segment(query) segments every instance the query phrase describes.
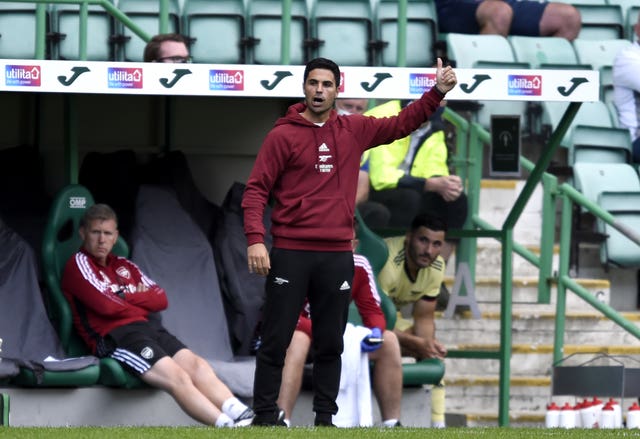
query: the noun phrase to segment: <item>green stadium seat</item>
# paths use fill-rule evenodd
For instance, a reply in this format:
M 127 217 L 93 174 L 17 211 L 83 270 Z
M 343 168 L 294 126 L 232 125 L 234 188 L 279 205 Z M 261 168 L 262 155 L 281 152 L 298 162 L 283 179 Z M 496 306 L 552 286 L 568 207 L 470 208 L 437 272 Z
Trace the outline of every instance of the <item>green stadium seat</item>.
M 357 232 L 359 241 L 357 252 L 367 257 L 370 262 L 376 277 L 386 262 L 388 255 L 388 249 L 383 239 L 372 231 L 365 223 L 356 209 Z M 438 384 L 443 378 L 445 371 L 444 363 L 438 359 L 427 359 L 411 364 L 403 364 L 403 387 L 421 386 L 425 384 Z M 397 314 L 396 308 L 392 301 L 377 283 L 378 291 L 381 298 L 381 305 L 387 324 L 387 329 L 391 330 L 395 325 Z M 349 322 L 356 324 L 362 324 L 362 320 L 354 303 L 352 302 L 349 309 Z
M 74 357 L 88 354 L 87 347 L 73 329 L 72 314 L 68 303 L 60 287 L 61 278 L 64 267 L 69 258 L 80 248 L 81 242 L 78 232 L 79 224 L 86 208 L 94 204 L 94 200 L 90 192 L 84 187 L 80 185 L 69 185 L 61 190 L 57 195 L 52 204 L 43 238 L 42 258 L 43 274 L 47 292 L 50 318 L 58 334 L 63 348 L 68 356 Z M 100 372 L 99 383 L 109 386 L 131 388 L 146 386 L 141 380 L 123 369 L 117 361 L 110 358 L 103 358 L 100 362 Z M 124 256 L 128 255 L 128 248 L 121 236 L 114 248 L 114 253 Z
M 574 126 L 581 125 L 611 128 L 615 127 L 609 109 L 605 103 L 600 100 L 595 102 L 588 102 L 582 103 L 579 110 L 562 140 L 561 139 L 561 146 L 568 147 L 572 144 L 572 131 Z M 542 103 L 542 118 L 541 122 L 544 129 L 550 132 L 554 131 L 557 127 L 565 111 L 569 104 L 566 102 L 548 102 L 546 101 Z
M 246 62 L 245 15 L 245 8 L 242 0 L 185 0 L 183 12 L 183 33 L 191 39 L 190 52 L 194 62 L 203 63 L 241 64 Z
M 621 7 L 622 12 L 624 20 L 623 22 L 624 26 L 624 38 L 628 39 L 631 41 L 635 41 L 637 38 L 633 29 L 634 24 L 637 22 L 637 15 L 640 10 L 640 6 L 637 0 L 607 0 L 607 3 L 613 5 L 617 5 Z
M 573 165 L 573 185 L 590 201 L 594 203 L 598 203 L 599 195 L 604 192 L 640 192 L 640 180 L 638 175 L 634 168 L 628 163 L 606 163 L 578 162 Z
M 438 35 L 437 20 L 434 2 L 430 0 L 407 0 L 407 7 L 406 67 L 432 67 L 435 63 L 434 46 Z M 382 43 L 379 47 L 380 65 L 387 66 L 397 66 L 398 44 L 397 40 L 398 26 L 398 0 L 379 0 L 375 12 L 375 19 L 378 40 Z
M 160 2 L 153 0 L 119 0 L 117 6 L 120 11 L 124 13 L 144 32 L 150 37 L 160 33 Z M 144 49 L 146 42 L 132 31 L 125 26 L 121 25 L 119 32 L 126 41 L 123 44 L 123 59 L 126 61 L 132 61 L 141 62 L 143 58 Z M 168 33 L 180 33 L 180 14 L 178 0 L 169 0 L 169 14 Z
M 569 151 L 569 163 L 574 164 L 580 162 L 605 163 L 631 163 L 631 156 L 632 152 L 630 132 L 627 129 L 617 128 L 577 125 L 573 129 Z
M 581 4 L 574 5 L 579 11 L 581 15 L 582 28 L 578 36 L 581 39 L 602 40 L 624 38 L 624 18 L 622 9 L 619 5 L 607 4 Z
M 36 59 L 36 3 L 8 2 L 4 2 L 0 1 L 0 58 L 11 59 Z M 47 33 L 49 28 L 49 15 L 47 11 L 46 18 Z
M 576 53 L 572 45 L 567 39 L 558 37 L 509 36 L 508 40 L 512 47 L 516 60 L 520 62 L 526 62 L 530 64 L 531 68 L 581 68 L 585 66 L 579 65 Z
M 629 40 L 625 39 L 603 40 L 598 41 L 594 40 L 575 39 L 572 43 L 576 52 L 579 64 L 588 64 L 595 70 L 599 70 L 600 74 L 600 91 L 601 89 L 600 99 L 609 105 L 612 100 L 613 89 L 612 74 L 612 67 L 615 57 L 620 50 L 632 44 Z
M 508 40 L 502 36 L 498 35 L 447 33 L 446 38 L 449 58 L 455 61 L 458 68 L 475 68 L 480 67 L 493 68 L 498 66 L 520 68 L 527 64 L 522 64 L 514 65 L 513 63 L 522 61 L 516 58 Z
M 339 65 L 358 66 L 373 65 L 373 25 L 371 4 L 369 0 L 313 0 L 311 10 L 311 49 L 313 57 L 319 56 L 331 59 Z
M 600 255 L 601 263 L 605 265 L 612 265 L 620 267 L 640 267 L 640 246 L 625 236 L 618 230 L 601 220 L 597 220 L 597 226 L 598 230 L 608 236 L 601 247 Z M 612 192 L 606 191 L 599 194 L 598 203 L 601 207 L 611 213 L 615 218 L 616 222 L 622 224 L 630 230 L 636 233 L 640 230 L 640 192 Z
M 250 54 L 251 63 L 258 64 L 281 64 L 281 42 L 282 0 L 249 0 L 247 16 L 247 33 L 252 41 L 250 45 Z M 293 0 L 291 4 L 291 19 L 289 55 L 289 63 L 295 65 L 305 64 L 308 58 L 307 49 L 307 41 L 309 37 L 309 30 L 307 5 L 305 0 Z
M 597 40 L 586 40 L 578 38 L 572 43 L 577 56 L 578 64 L 590 65 L 594 70 L 598 70 L 602 67 L 607 66 L 612 66 L 616 55 L 622 49 L 631 45 L 630 41 L 625 39 Z
M 52 27 L 55 37 L 55 42 L 53 49 L 55 59 L 66 60 L 77 60 L 81 58 L 79 50 L 80 9 L 79 5 L 73 4 L 55 3 L 52 7 L 51 15 Z M 102 6 L 91 4 L 88 7 L 87 30 L 87 48 L 86 59 L 90 61 L 107 61 L 115 59 L 114 45 L 115 31 L 115 24 L 114 19 Z

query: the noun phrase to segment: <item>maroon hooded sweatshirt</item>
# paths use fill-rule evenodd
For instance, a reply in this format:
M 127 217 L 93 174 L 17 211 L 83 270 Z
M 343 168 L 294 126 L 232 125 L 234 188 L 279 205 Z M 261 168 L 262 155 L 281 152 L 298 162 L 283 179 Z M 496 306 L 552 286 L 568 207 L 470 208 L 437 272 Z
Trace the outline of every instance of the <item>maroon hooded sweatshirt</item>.
M 277 120 L 275 126 L 267 135 L 259 152 L 247 183 L 242 202 L 244 213 L 244 231 L 249 245 L 264 242 L 265 228 L 263 222 L 264 209 L 271 194 L 275 201 L 272 211 L 272 222 L 271 231 L 274 247 L 293 250 L 330 251 L 351 251 L 357 182 L 361 155 L 367 149 L 405 137 L 419 127 L 438 107 L 443 97 L 434 87 L 418 100 L 401 111 L 396 117 L 379 118 L 356 115 L 340 116 L 333 110 L 329 118 L 321 127 L 300 116 L 307 106 L 303 103 L 292 105 L 285 116 Z

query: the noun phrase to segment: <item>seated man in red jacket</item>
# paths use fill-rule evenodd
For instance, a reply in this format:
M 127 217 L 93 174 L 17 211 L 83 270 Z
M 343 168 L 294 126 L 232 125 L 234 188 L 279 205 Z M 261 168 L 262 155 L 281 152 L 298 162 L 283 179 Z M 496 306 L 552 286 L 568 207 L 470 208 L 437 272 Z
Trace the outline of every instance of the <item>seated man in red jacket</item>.
M 79 232 L 83 242 L 81 249 L 69 259 L 64 270 L 62 280 L 62 290 L 72 309 L 74 325 L 79 334 L 97 357 L 112 357 L 145 382 L 168 392 L 188 415 L 203 424 L 220 427 L 249 426 L 253 417 L 253 411 L 236 398 L 228 388 L 216 375 L 207 361 L 194 353 L 162 326 L 158 319 L 149 319 L 149 314 L 166 309 L 168 302 L 164 289 L 143 274 L 136 265 L 125 258 L 114 255 L 111 251 L 118 238 L 117 219 L 115 212 L 106 204 L 96 204 L 87 209 L 81 222 Z
M 390 427 L 400 426 L 400 410 L 402 395 L 402 365 L 399 341 L 394 332 L 386 330 L 386 321 L 380 305 L 380 298 L 372 269 L 366 257 L 354 253 L 354 276 L 352 284 L 352 297 L 363 320 L 363 325 L 372 330 L 370 334 L 361 341 L 361 350 L 368 353 L 369 359 L 375 363 L 372 382 L 374 392 L 380 408 L 383 426 Z M 286 354 L 279 396 L 277 403 L 285 413 L 285 423 L 289 426 L 294 405 L 301 389 L 303 370 L 311 345 L 312 325 L 308 301 L 301 312 L 292 338 Z M 355 238 L 352 245 L 354 249 L 358 246 Z

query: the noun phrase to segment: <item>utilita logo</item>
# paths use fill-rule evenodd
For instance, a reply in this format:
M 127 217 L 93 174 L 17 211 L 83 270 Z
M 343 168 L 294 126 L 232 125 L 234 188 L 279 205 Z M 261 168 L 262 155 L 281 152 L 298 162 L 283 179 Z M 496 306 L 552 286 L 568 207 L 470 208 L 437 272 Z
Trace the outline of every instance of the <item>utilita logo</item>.
M 542 92 L 542 77 L 538 75 L 509 75 L 508 80 L 508 95 L 527 96 L 541 96 Z
M 421 94 L 430 90 L 436 83 L 436 74 L 427 74 L 419 73 L 417 74 L 410 74 L 409 82 L 410 90 L 410 94 Z
M 139 89 L 143 88 L 143 76 L 142 69 L 138 68 L 126 68 L 112 67 L 108 69 L 108 88 L 131 89 Z
M 244 90 L 244 70 L 209 70 L 209 89 L 212 90 L 240 91 Z
M 22 65 L 5 65 L 5 80 L 7 86 L 24 86 L 39 87 L 41 84 L 41 71 L 40 66 Z

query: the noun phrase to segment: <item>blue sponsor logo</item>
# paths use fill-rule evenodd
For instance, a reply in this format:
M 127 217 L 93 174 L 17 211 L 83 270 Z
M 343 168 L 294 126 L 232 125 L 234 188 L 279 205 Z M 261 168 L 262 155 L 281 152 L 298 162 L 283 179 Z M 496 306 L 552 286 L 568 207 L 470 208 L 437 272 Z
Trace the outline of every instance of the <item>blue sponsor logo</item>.
M 141 89 L 143 86 L 143 73 L 141 68 L 132 68 L 110 67 L 108 70 L 108 88 L 131 89 Z
M 244 91 L 244 70 L 209 70 L 209 89 L 212 90 L 239 91 Z
M 541 96 L 542 92 L 542 77 L 539 75 L 508 75 L 508 94 L 518 96 Z
M 433 74 L 415 73 L 417 74 L 410 74 L 409 82 L 410 90 L 410 94 L 421 94 L 430 90 L 434 86 L 436 85 L 436 77 L 435 73 Z
M 41 83 L 41 70 L 40 66 L 28 65 L 5 65 L 5 82 L 7 86 L 21 86 L 40 87 Z

